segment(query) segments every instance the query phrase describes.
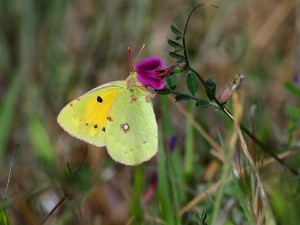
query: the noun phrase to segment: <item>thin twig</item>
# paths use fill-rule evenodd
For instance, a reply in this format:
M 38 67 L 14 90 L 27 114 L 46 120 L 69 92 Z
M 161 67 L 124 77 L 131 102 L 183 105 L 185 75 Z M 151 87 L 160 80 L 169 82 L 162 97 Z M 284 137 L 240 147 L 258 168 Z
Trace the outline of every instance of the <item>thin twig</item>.
M 67 195 L 63 197 L 50 212 L 42 221 L 42 224 L 44 224 L 49 218 L 58 208 L 60 206 L 66 201 L 70 201 L 72 197 L 69 195 Z
M 8 188 L 11 176 L 11 174 L 13 163 L 14 158 L 16 149 L 16 146 L 13 151 L 13 153 L 10 165 L 8 177 L 6 186 L 5 191 L 4 199 L 7 200 L 8 198 Z
M 201 7 L 205 5 L 211 6 L 217 8 L 218 8 L 217 6 L 212 4 L 206 3 L 202 3 L 200 4 L 193 9 L 190 13 L 186 22 L 183 34 L 183 48 L 185 59 L 187 60 L 186 63 L 187 67 L 189 67 L 188 54 L 187 56 L 186 44 L 185 40 L 187 28 L 191 17 L 196 10 Z

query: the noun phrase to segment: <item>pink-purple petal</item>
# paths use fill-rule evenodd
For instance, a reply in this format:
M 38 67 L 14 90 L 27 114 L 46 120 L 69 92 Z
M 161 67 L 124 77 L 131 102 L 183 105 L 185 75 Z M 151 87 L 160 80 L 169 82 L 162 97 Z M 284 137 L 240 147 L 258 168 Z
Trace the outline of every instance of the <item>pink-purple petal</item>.
M 135 67 L 136 70 L 153 70 L 160 69 L 165 67 L 163 60 L 157 57 L 148 57 L 138 62 Z
M 159 58 L 157 57 L 149 57 L 138 62 L 135 67 L 135 71 L 137 72 L 137 79 L 145 85 L 153 88 L 158 90 L 163 88 L 164 86 L 164 77 L 160 77 L 157 71 L 162 69 L 165 68 L 164 62 Z

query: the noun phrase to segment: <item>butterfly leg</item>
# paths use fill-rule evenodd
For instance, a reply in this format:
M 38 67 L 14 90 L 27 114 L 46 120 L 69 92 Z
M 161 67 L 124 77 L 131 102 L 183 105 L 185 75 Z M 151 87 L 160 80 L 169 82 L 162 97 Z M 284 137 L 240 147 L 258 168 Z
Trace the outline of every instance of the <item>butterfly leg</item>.
M 125 81 L 127 84 L 131 84 L 130 83 L 132 79 L 131 76 L 128 76 Z
M 145 96 L 145 100 L 148 101 L 152 99 L 156 96 L 157 92 L 158 91 L 155 92 L 150 95 Z

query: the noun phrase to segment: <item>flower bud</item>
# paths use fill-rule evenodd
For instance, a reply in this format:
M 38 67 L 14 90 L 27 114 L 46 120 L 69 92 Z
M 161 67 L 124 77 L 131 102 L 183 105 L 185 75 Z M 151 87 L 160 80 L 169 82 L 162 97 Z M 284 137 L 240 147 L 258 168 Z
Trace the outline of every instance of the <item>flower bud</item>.
M 240 86 L 243 82 L 245 77 L 241 74 L 236 74 L 238 75 L 233 76 L 232 80 L 227 84 L 225 88 L 221 93 L 219 97 L 220 104 L 221 103 L 226 103 L 227 101 L 232 95 Z

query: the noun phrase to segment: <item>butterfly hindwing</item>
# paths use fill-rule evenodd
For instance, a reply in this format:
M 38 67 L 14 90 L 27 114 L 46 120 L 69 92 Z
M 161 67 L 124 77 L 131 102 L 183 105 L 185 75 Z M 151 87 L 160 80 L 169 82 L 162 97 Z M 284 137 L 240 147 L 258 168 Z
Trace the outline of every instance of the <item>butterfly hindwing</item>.
M 142 95 L 137 98 L 133 97 L 133 93 L 128 89 L 124 89 L 116 99 L 109 112 L 107 119 L 105 134 L 106 134 L 106 144 L 109 155 L 115 160 L 126 165 L 136 165 L 148 160 L 155 155 L 158 149 L 158 130 L 152 103 L 151 101 L 146 100 L 144 95 Z
M 108 114 L 112 106 L 116 99 L 122 91 L 126 90 L 127 84 L 125 81 L 114 81 L 106 84 L 95 88 L 76 99 L 71 102 L 66 106 L 62 109 L 57 119 L 61 127 L 67 132 L 71 135 L 77 138 L 96 146 L 105 146 L 105 128 Z

